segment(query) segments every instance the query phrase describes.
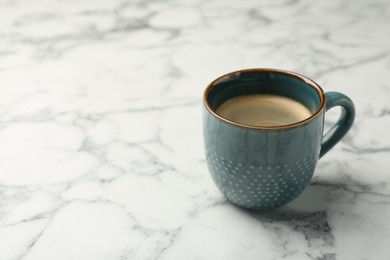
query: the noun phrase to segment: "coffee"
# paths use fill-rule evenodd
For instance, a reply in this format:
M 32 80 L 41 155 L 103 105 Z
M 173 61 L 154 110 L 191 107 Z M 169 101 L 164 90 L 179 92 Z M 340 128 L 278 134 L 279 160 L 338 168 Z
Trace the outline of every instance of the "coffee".
M 231 121 L 243 124 L 255 126 L 278 126 L 292 124 L 306 119 L 313 114 L 302 104 L 292 99 L 282 96 L 270 94 L 254 94 L 248 95 L 238 96 L 228 100 L 223 103 L 216 109 L 216 113 L 225 118 Z

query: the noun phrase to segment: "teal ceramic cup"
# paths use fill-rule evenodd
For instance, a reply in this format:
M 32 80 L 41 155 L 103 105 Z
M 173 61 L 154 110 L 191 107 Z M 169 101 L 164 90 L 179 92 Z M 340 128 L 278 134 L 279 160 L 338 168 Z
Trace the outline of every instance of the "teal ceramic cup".
M 274 69 L 248 69 L 230 73 L 222 76 L 211 82 L 204 92 L 203 121 L 203 132 L 206 157 L 209 171 L 214 182 L 221 192 L 233 203 L 246 208 L 255 209 L 270 209 L 283 206 L 298 196 L 310 182 L 318 160 L 332 148 L 351 128 L 355 115 L 354 105 L 348 97 L 338 92 L 324 92 L 318 84 L 306 77 L 292 72 Z M 253 126 L 235 122 L 227 119 L 216 113 L 216 109 L 224 102 L 238 96 L 253 94 L 273 94 L 290 98 L 302 104 L 311 112 L 311 116 L 292 124 L 272 126 Z M 336 105 L 342 108 L 338 120 L 330 130 L 324 134 L 324 122 L 325 112 Z

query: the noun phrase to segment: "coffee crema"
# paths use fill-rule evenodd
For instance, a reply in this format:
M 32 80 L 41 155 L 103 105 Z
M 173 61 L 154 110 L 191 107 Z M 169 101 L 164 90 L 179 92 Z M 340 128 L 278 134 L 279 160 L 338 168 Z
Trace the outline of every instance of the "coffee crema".
M 299 102 L 289 98 L 282 96 L 270 94 L 252 94 L 248 95 L 238 96 L 228 100 L 223 103 L 216 109 L 216 113 L 225 118 L 231 121 L 242 124 L 254 126 L 280 126 L 292 124 L 306 119 L 312 115 L 308 108 Z

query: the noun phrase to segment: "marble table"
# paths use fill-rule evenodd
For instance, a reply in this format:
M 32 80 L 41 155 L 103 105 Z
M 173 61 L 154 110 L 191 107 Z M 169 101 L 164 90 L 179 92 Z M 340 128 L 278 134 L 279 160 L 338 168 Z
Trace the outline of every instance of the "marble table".
M 102 0 L 93 1 L 18 0 L 0 0 L 0 260 L 64 259 L 68 260 L 183 259 L 191 260 L 268 259 L 390 259 L 390 6 L 387 0 L 335 1 L 285 0 L 267 1 L 244 0 L 126 1 Z M 295 71 L 314 79 L 327 91 L 342 91 L 354 100 L 357 110 L 355 125 L 344 139 L 319 162 L 311 184 L 297 200 L 279 209 L 265 212 L 247 211 L 232 205 L 219 192 L 209 176 L 203 151 L 201 117 L 202 95 L 205 86 L 217 76 L 234 70 L 255 67 L 271 67 Z M 327 128 L 337 119 L 338 109 L 327 113 Z

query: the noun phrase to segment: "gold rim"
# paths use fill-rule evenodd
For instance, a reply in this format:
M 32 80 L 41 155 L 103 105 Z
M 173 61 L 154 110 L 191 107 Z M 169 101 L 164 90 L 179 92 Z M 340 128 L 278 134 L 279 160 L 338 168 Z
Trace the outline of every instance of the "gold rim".
M 254 68 L 250 69 L 246 69 L 234 71 L 221 76 L 211 82 L 206 88 L 203 95 L 203 102 L 206 108 L 212 115 L 226 123 L 236 126 L 244 128 L 260 130 L 279 130 L 295 128 L 310 122 L 319 116 L 325 107 L 326 99 L 324 92 L 320 86 L 312 80 L 304 76 L 297 73 L 285 70 L 276 69 L 270 68 Z M 320 105 L 316 112 L 309 117 L 304 120 L 291 124 L 276 126 L 257 126 L 238 123 L 227 119 L 219 115 L 214 111 L 211 108 L 207 100 L 209 94 L 218 82 L 225 78 L 236 76 L 242 73 L 249 73 L 252 72 L 272 72 L 285 75 L 291 77 L 293 77 L 305 83 L 315 90 L 320 98 Z

